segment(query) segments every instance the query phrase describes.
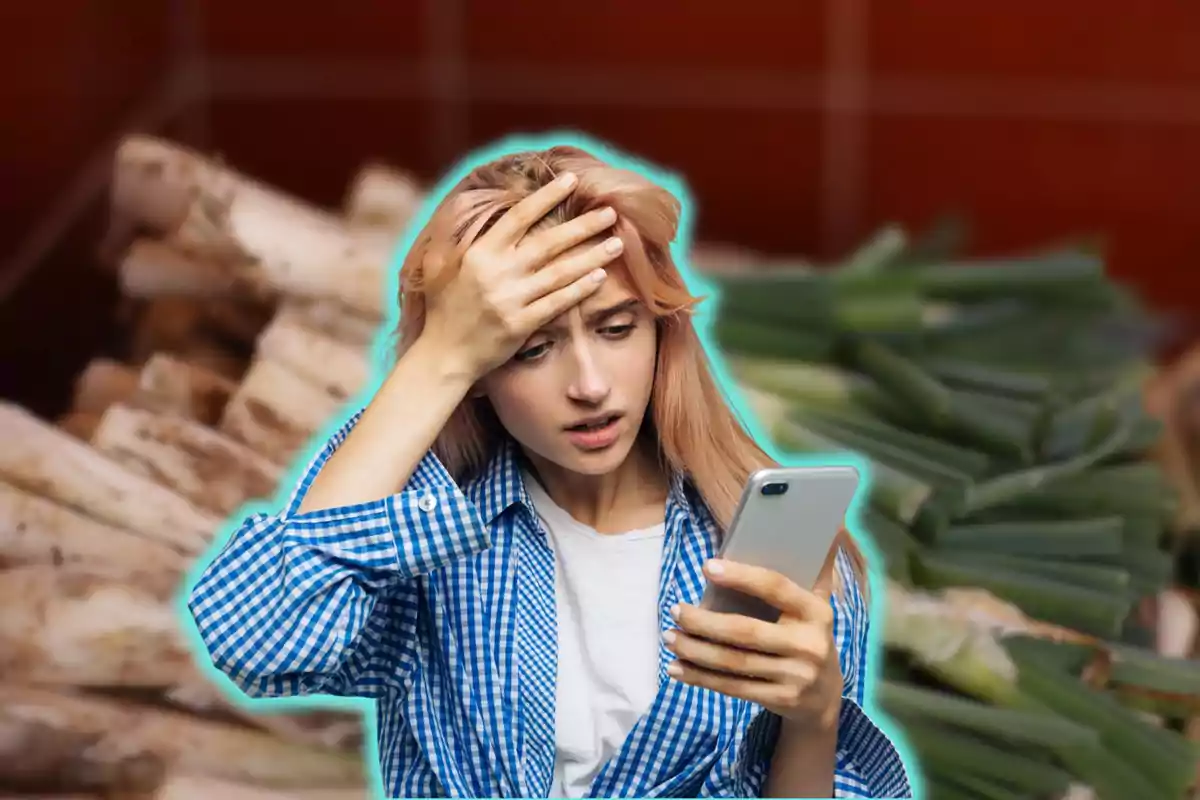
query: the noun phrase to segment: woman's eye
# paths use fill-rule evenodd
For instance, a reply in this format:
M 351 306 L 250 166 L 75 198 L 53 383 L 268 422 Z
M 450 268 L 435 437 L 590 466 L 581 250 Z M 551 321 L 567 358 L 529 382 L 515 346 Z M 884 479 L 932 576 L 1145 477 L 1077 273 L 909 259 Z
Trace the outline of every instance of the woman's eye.
M 535 359 L 546 352 L 550 345 L 549 341 L 525 349 L 518 352 L 514 357 L 517 361 L 527 361 Z
M 613 338 L 621 338 L 633 331 L 636 325 L 630 324 L 623 325 L 607 326 L 601 329 L 601 333 L 606 336 Z

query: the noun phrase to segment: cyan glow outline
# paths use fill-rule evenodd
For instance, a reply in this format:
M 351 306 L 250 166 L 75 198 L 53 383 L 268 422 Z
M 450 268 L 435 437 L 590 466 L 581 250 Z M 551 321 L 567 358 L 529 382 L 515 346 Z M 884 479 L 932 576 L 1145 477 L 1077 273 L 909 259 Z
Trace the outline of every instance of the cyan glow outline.
M 746 428 L 772 458 L 786 465 L 851 465 L 860 472 L 863 481 L 847 515 L 846 526 L 872 566 L 880 563 L 882 556 L 869 536 L 860 533 L 859 513 L 870 486 L 871 472 L 869 460 L 846 453 L 801 458 L 779 452 L 741 395 L 737 382 L 731 377 L 711 333 L 712 306 L 719 303 L 719 288 L 691 270 L 687 255 L 692 243 L 695 203 L 685 180 L 672 172 L 625 153 L 592 136 L 578 131 L 562 129 L 539 134 L 517 134 L 504 137 L 463 157 L 430 191 L 400 238 L 385 275 L 385 291 L 388 298 L 398 298 L 400 265 L 439 203 L 457 183 L 478 166 L 517 151 L 544 149 L 556 145 L 574 145 L 617 167 L 636 171 L 674 194 L 682 206 L 679 229 L 670 250 L 689 290 L 708 299 L 695 310 L 694 324 L 710 360 L 714 376 Z M 377 392 L 393 364 L 392 335 L 398 322 L 398 305 L 391 301 L 372 348 L 374 364 L 373 376 L 311 440 L 289 471 L 281 476 L 274 498 L 248 501 L 229 518 L 206 552 L 195 559 L 176 599 L 177 613 L 198 666 L 226 695 L 231 703 L 248 710 L 318 710 L 359 711 L 363 720 L 367 780 L 379 798 L 386 798 L 381 774 L 376 715 L 372 700 L 321 696 L 248 699 L 211 661 L 186 603 L 196 581 L 250 513 L 274 513 L 287 501 L 314 455 L 343 424 L 345 411 L 365 406 Z M 875 683 L 880 672 L 883 647 L 879 621 L 885 619 L 884 592 L 886 581 L 882 569 L 873 569 L 867 658 L 872 679 L 865 687 L 864 710 L 899 750 L 915 799 L 924 797 L 923 777 L 903 732 L 875 702 Z

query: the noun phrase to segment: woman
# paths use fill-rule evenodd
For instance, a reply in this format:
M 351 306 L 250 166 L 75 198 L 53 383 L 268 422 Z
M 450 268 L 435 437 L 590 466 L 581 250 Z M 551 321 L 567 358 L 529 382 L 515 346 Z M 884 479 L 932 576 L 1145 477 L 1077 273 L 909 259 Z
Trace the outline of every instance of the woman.
M 771 572 L 713 559 L 746 477 L 771 462 L 727 409 L 688 314 L 694 304 L 669 252 L 680 215 L 674 196 L 635 172 L 618 169 L 576 148 L 562 146 L 504 157 L 476 169 L 447 194 L 415 241 L 402 266 L 398 359 L 374 396 L 316 455 L 283 511 L 250 516 L 201 575 L 188 603 L 215 666 L 253 698 L 320 694 L 371 699 L 377 708 L 382 780 L 389 796 L 484 796 L 907 797 L 911 792 L 897 751 L 862 711 L 868 626 L 861 557 L 844 534 L 814 592 Z M 705 612 L 696 606 L 707 579 L 753 593 L 781 609 L 777 624 Z

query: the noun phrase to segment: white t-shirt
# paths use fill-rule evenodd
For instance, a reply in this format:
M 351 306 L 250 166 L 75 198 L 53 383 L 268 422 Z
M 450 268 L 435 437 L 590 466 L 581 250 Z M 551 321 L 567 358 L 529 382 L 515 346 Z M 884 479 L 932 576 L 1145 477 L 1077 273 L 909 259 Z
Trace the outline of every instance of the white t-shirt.
M 583 796 L 601 767 L 615 753 L 639 718 L 648 710 L 658 691 L 658 657 L 660 638 L 658 599 L 664 529 L 663 524 L 622 534 L 602 534 L 576 520 L 554 502 L 536 480 L 527 474 L 524 481 L 555 552 L 558 643 L 558 668 L 556 688 L 556 759 L 550 798 L 574 798 Z

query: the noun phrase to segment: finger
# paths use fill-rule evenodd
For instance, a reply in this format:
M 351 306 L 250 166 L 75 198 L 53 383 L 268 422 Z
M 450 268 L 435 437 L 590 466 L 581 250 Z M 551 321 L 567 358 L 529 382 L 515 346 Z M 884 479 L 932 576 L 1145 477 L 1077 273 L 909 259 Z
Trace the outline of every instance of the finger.
M 599 289 L 606 278 L 604 270 L 594 269 L 584 276 L 559 289 L 550 292 L 531 302 L 520 316 L 520 325 L 523 330 L 534 331 L 580 303 Z
M 685 604 L 680 604 L 676 620 L 678 627 L 687 634 L 716 643 L 773 655 L 794 657 L 802 653 L 795 627 L 762 621 L 745 615 L 716 612 Z
M 711 690 L 729 696 L 739 698 L 766 707 L 780 707 L 794 704 L 799 694 L 798 689 L 792 685 L 735 676 L 713 671 L 684 661 L 674 661 L 668 669 L 669 674 L 675 679 L 686 684 Z
M 733 647 L 694 637 L 682 631 L 670 631 L 668 637 L 668 648 L 680 659 L 692 664 L 709 670 L 738 676 L 778 682 L 807 682 L 813 680 L 815 667 L 810 662 Z
M 577 177 L 570 173 L 565 173 L 521 200 L 501 216 L 492 227 L 481 239 L 492 245 L 503 246 L 513 246 L 526 234 L 530 227 L 543 217 L 569 195 L 577 184 Z
M 528 235 L 518 244 L 518 250 L 521 254 L 521 261 L 527 268 L 541 266 L 572 247 L 594 237 L 611 227 L 616 220 L 616 212 L 610 208 L 604 208 L 582 215 L 543 231 Z
M 807 620 L 824 623 L 832 621 L 832 610 L 827 597 L 821 597 L 814 592 L 803 588 L 787 577 L 773 570 L 725 560 L 715 559 L 705 564 L 705 572 L 708 579 L 723 587 L 733 589 L 762 600 L 785 614 Z
M 842 538 L 849 535 L 844 528 L 830 549 L 818 578 L 813 588 L 813 594 L 822 599 L 827 603 L 832 596 L 834 579 L 834 572 L 836 568 L 836 561 Z
M 526 303 L 532 303 L 543 297 L 587 276 L 595 270 L 603 268 L 623 251 L 623 241 L 615 236 L 604 242 L 567 257 L 561 258 L 523 279 L 520 291 L 521 296 Z

